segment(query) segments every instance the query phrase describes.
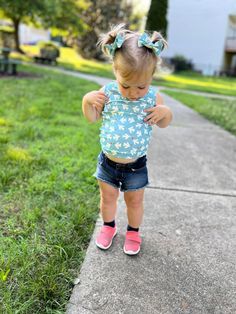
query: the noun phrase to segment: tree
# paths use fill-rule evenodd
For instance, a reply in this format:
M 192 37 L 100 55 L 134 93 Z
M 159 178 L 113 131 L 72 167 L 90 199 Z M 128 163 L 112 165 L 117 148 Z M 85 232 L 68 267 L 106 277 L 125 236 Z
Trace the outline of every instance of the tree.
M 166 39 L 167 35 L 167 28 L 168 24 L 167 17 L 168 4 L 168 0 L 152 0 L 148 14 L 146 25 L 146 29 L 152 31 L 156 30 L 161 32 Z
M 20 49 L 19 40 L 19 28 L 20 22 L 25 21 L 34 20 L 35 16 L 44 10 L 45 6 L 45 1 L 41 0 L 35 0 L 33 1 L 29 0 L 0 0 L 0 9 L 3 13 L 3 16 L 10 19 L 12 21 L 14 29 L 15 46 L 16 50 L 22 53 L 24 52 Z
M 84 29 L 84 25 L 81 18 L 82 12 L 86 7 L 87 9 L 86 0 L 56 0 L 52 1 L 48 1 L 46 5 L 46 11 L 42 12 L 43 14 L 39 15 L 43 26 L 49 28 L 54 28 L 76 34 Z
M 89 58 L 94 58 L 101 59 L 102 54 L 99 48 L 98 50 L 96 44 L 101 33 L 109 31 L 111 25 L 117 24 L 123 22 L 129 24 L 129 20 L 132 13 L 132 6 L 125 1 L 115 0 L 90 0 L 89 4 L 82 17 L 83 21 L 86 25 L 86 29 L 78 38 L 78 50 L 80 54 L 84 57 Z
M 20 49 L 19 38 L 19 25 L 23 22 L 27 24 L 31 22 L 41 25 L 47 28 L 54 26 L 60 29 L 65 30 L 73 29 L 74 32 L 82 27 L 80 21 L 81 5 L 83 2 L 83 0 L 56 0 L 52 1 L 42 0 L 0 0 L 0 9 L 3 13 L 4 17 L 8 18 L 12 21 L 14 29 L 15 42 L 15 46 L 16 50 L 22 53 L 24 52 Z

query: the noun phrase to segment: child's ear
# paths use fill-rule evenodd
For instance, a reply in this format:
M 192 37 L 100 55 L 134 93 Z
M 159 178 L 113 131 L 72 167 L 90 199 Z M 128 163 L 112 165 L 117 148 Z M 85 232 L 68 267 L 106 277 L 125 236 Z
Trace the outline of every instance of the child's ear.
M 153 69 L 152 75 L 154 75 L 154 74 L 157 69 L 157 65 L 155 65 Z
M 114 62 L 112 66 L 112 67 L 114 75 L 116 76 L 116 68 L 114 64 Z

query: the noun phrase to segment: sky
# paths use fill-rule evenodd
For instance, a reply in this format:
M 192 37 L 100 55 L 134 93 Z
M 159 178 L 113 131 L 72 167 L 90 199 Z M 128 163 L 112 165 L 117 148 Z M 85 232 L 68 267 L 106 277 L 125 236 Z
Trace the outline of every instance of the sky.
M 135 6 L 135 10 L 143 12 L 147 12 L 150 6 L 150 4 L 151 0 L 133 0 L 133 2 Z

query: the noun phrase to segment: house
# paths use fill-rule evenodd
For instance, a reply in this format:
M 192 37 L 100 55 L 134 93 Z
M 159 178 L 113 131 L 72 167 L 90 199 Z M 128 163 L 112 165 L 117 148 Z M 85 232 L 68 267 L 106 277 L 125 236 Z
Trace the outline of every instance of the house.
M 168 19 L 168 39 L 169 47 L 163 56 L 168 57 L 172 57 L 177 54 L 183 55 L 192 61 L 196 69 L 200 70 L 207 75 L 212 75 L 223 70 L 233 69 L 236 65 L 236 0 L 231 0 L 169 0 Z
M 226 36 L 224 54 L 223 65 L 222 70 L 227 72 L 236 76 L 236 14 L 234 15 L 229 15 L 228 20 L 227 34 Z
M 49 41 L 50 39 L 50 31 L 42 29 L 32 27 L 21 23 L 19 27 L 19 40 L 21 45 L 24 44 L 31 44 L 36 43 L 39 41 Z M 7 45 L 7 40 L 4 38 L 6 37 L 13 36 L 13 40 L 14 39 L 12 22 L 8 20 L 0 19 L 0 32 L 2 28 L 2 33 L 6 33 L 6 35 L 2 40 L 3 44 L 5 41 L 5 45 Z M 11 42 L 10 46 L 15 46 Z M 8 38 L 11 39 L 12 42 L 12 38 Z M 1 39 L 0 42 L 1 44 Z
M 42 29 L 32 27 L 24 24 L 20 24 L 19 33 L 20 44 L 34 44 L 38 42 L 39 41 L 49 41 L 50 39 L 50 31 Z

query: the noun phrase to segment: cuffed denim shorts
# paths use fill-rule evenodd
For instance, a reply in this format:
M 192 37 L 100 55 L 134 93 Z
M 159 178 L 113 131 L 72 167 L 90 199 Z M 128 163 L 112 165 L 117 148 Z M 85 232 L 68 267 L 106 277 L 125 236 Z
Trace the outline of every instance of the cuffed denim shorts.
M 135 162 L 126 164 L 118 163 L 111 160 L 102 152 L 101 152 L 98 157 L 97 169 L 93 176 L 102 181 L 107 183 L 123 192 L 134 191 L 145 188 L 149 184 L 148 179 L 148 172 L 146 164 L 147 160 L 146 156 L 143 156 L 136 160 Z

